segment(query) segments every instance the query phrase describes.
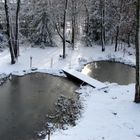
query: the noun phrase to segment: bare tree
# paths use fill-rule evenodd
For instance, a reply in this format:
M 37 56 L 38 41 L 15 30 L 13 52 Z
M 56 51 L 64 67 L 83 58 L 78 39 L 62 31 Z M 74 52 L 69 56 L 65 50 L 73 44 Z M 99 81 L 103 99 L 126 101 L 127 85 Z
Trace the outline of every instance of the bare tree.
M 138 0 L 137 1 L 137 6 L 136 4 L 137 8 L 137 12 L 136 10 L 137 14 L 135 15 L 137 15 L 137 19 L 136 30 L 136 44 L 135 42 L 136 50 L 136 78 L 135 93 L 135 100 L 133 100 L 137 103 L 140 103 L 140 80 L 139 69 L 140 71 L 139 65 L 140 61 L 139 60 L 140 56 L 139 58 L 139 38 L 140 40 L 139 35 L 140 29 L 139 31 L 140 21 L 140 16 L 139 18 L 140 14 L 140 1 Z
M 17 58 L 19 54 L 19 41 L 18 37 L 19 31 L 19 18 L 20 4 L 21 0 L 17 0 L 17 4 L 16 15 L 16 25 L 15 29 L 16 27 L 15 38 L 15 48 L 14 50 L 15 54 L 16 59 Z
M 76 24 L 75 26 L 76 22 L 75 24 L 76 20 L 76 0 L 72 0 L 72 36 L 71 41 L 72 45 L 72 49 L 74 49 L 75 41 L 75 28 Z
M 14 49 L 12 44 L 11 35 L 11 30 L 10 21 L 9 17 L 10 19 L 9 14 L 9 10 L 7 0 L 3 1 L 6 2 L 4 4 L 6 17 L 7 27 L 7 31 L 8 41 L 9 47 L 11 58 L 11 64 L 15 64 L 16 60 L 15 59 Z
M 85 24 L 86 27 L 84 28 L 86 28 L 85 31 L 88 36 L 89 30 L 89 25 L 90 19 L 89 14 L 89 10 L 87 6 L 87 3 L 84 4 L 86 16 L 85 19 L 86 26 Z
M 65 6 L 64 11 L 64 15 L 63 19 L 64 17 L 63 22 L 64 20 L 63 25 L 63 58 L 67 57 L 66 56 L 65 52 L 66 44 L 66 18 L 68 5 L 68 0 L 65 0 Z
M 105 51 L 105 0 L 100 0 L 101 10 L 101 40 L 102 48 L 102 52 Z
M 18 34 L 19 27 L 18 29 L 19 19 L 20 3 L 22 1 L 18 0 L 17 1 L 16 10 L 16 14 L 14 15 L 15 17 L 15 26 L 14 24 L 12 20 L 11 21 L 12 17 L 10 13 L 10 9 L 9 7 L 10 1 L 5 0 L 4 3 L 6 18 L 7 31 L 8 41 L 10 51 L 11 59 L 11 64 L 15 64 L 16 62 L 16 60 L 18 56 L 19 47 L 18 42 L 18 36 L 19 32 Z M 10 4 L 15 6 L 15 3 L 12 3 Z
M 115 53 L 117 50 L 118 46 L 118 42 L 119 30 L 119 26 L 116 27 L 116 31 L 115 44 Z

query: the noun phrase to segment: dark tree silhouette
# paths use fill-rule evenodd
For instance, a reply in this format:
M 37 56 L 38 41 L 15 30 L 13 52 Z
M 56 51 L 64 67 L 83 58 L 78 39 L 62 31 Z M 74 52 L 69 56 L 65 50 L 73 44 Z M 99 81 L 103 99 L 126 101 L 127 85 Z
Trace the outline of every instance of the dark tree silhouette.
M 19 54 L 19 40 L 18 42 L 19 38 L 18 40 L 19 28 L 19 16 L 20 6 L 21 0 L 17 0 L 17 4 L 16 15 L 16 26 L 15 39 L 15 50 L 14 48 L 15 55 L 16 59 L 17 58 Z
M 6 0 L 4 2 L 4 3 L 6 18 L 7 25 L 6 23 L 7 31 L 8 41 L 9 47 L 11 58 L 11 64 L 15 64 L 16 62 L 17 56 L 18 58 L 19 50 L 18 35 L 18 30 L 19 30 L 18 26 L 19 22 L 17 21 L 19 21 L 19 17 L 20 5 L 21 1 L 19 0 L 17 0 L 17 4 L 16 15 L 16 21 L 15 25 L 14 29 L 15 27 L 15 32 L 13 32 L 14 30 L 13 31 L 13 26 L 11 22 L 10 21 L 10 13 L 9 15 L 10 11 L 9 13 L 8 1 Z
M 7 0 L 3 1 L 5 2 L 4 5 L 5 9 L 6 19 L 7 25 L 6 23 L 7 27 L 7 31 L 8 41 L 9 47 L 11 58 L 11 64 L 15 64 L 16 60 L 15 62 L 15 58 L 14 49 L 12 43 L 11 34 L 10 27 L 11 29 L 10 24 L 9 11 Z
M 64 18 L 63 22 L 64 20 L 63 25 L 63 58 L 67 57 L 66 56 L 65 50 L 66 46 L 66 18 L 68 5 L 68 0 L 65 0 L 65 6 L 64 13 L 64 17 L 62 18 Z
M 139 62 L 140 64 L 139 59 L 139 28 L 140 24 L 139 26 L 140 21 L 139 23 L 140 19 L 140 16 L 139 18 L 140 14 L 139 11 L 140 13 L 140 1 L 138 0 L 137 0 L 136 11 L 137 18 L 136 23 L 137 21 L 136 26 L 136 38 L 135 36 L 136 42 L 135 41 L 136 51 L 136 78 L 135 93 L 135 100 L 133 100 L 137 103 L 140 103 L 140 80 L 139 69 L 140 71 L 139 66 Z

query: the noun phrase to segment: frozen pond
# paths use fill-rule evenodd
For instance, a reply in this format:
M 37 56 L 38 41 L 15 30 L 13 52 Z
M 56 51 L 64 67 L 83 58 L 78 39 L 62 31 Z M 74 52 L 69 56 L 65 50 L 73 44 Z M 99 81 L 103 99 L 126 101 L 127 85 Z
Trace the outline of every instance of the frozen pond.
M 83 74 L 89 75 L 89 76 L 94 78 L 100 81 L 105 82 L 107 81 L 112 83 L 113 82 L 117 83 L 121 85 L 126 85 L 131 83 L 135 83 L 135 68 L 129 66 L 124 64 L 112 62 L 104 61 L 98 61 L 100 62 L 96 62 L 86 65 L 82 71 Z
M 45 115 L 48 114 L 48 115 L 53 113 L 55 109 L 55 104 L 60 96 L 63 95 L 66 97 L 71 98 L 78 100 L 78 98 L 75 92 L 74 92 L 78 85 L 62 77 L 57 77 L 46 74 L 39 73 L 35 73 L 33 74 L 29 74 L 22 77 L 14 76 L 13 77 L 11 81 L 7 81 L 4 85 L 0 87 L 0 140 L 35 140 L 37 139 L 36 134 L 37 131 L 41 131 L 43 127 L 45 120 Z

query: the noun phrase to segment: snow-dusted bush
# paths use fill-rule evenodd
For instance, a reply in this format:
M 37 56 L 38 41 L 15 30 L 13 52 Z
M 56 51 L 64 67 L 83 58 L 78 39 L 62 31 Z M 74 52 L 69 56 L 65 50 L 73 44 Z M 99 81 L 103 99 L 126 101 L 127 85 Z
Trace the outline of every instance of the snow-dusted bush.
M 1 74 L 0 75 L 0 86 L 4 84 L 9 78 L 10 80 L 11 75 Z
M 61 97 L 60 95 L 60 97 L 55 105 L 55 113 L 51 115 L 46 115 L 46 119 L 47 121 L 45 125 L 45 129 L 37 134 L 39 135 L 37 136 L 42 137 L 48 134 L 49 135 L 55 131 L 57 129 L 61 129 L 63 130 L 68 129 L 68 126 L 74 126 L 76 125 L 76 121 L 77 121 L 81 114 L 82 105 L 81 105 L 80 101 L 76 99 L 68 98 L 62 95 Z

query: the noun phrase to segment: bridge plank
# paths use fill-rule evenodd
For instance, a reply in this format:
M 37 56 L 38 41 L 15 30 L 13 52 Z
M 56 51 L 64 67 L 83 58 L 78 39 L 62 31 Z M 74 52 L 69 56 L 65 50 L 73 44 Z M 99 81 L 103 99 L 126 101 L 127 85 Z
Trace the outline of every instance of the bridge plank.
M 72 76 L 77 78 L 78 79 L 79 79 L 84 82 L 92 86 L 93 87 L 100 89 L 104 88 L 107 86 L 105 84 L 88 76 L 83 74 L 82 73 L 77 71 L 73 69 L 68 69 L 64 68 L 63 70 L 64 72 L 70 74 L 68 75 L 72 75 Z

